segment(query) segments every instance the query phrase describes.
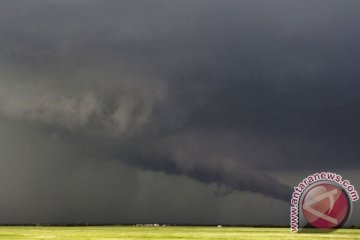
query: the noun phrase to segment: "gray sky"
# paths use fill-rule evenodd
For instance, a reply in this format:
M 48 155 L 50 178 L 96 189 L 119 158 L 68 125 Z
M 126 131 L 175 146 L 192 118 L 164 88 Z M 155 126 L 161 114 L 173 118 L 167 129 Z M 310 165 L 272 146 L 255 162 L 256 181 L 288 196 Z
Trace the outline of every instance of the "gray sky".
M 2 195 L 0 199 L 1 223 L 108 223 L 153 222 L 210 224 L 288 224 L 289 196 L 293 185 L 315 171 L 334 171 L 342 174 L 357 186 L 359 169 L 360 118 L 359 107 L 360 48 L 359 7 L 358 1 L 190 1 L 139 1 L 51 0 L 25 1 L 0 1 L 0 174 Z M 350 224 L 360 224 L 356 203 Z

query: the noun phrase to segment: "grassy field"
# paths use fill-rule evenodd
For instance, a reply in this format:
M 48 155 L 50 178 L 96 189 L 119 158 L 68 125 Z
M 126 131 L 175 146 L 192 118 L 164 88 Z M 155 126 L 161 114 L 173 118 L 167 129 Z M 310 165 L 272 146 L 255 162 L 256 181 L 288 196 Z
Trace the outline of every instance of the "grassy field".
M 40 239 L 65 240 L 97 240 L 134 239 L 138 240 L 143 239 L 205 239 L 257 239 L 261 240 L 272 239 L 354 239 L 360 239 L 360 230 L 352 230 L 342 229 L 332 233 L 312 234 L 307 233 L 295 234 L 290 233 L 288 228 L 254 228 L 232 227 L 225 227 L 221 228 L 213 227 L 125 227 L 121 226 L 117 227 L 111 227 L 106 226 L 102 227 L 0 227 L 0 240 L 35 240 Z

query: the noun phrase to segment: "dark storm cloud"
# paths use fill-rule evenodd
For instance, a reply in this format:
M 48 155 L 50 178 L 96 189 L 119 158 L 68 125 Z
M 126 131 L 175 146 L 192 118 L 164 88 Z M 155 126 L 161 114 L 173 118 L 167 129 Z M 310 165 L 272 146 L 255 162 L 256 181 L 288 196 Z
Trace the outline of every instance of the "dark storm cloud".
M 320 169 L 325 163 L 328 168 L 358 167 L 359 115 L 359 43 L 360 31 L 357 27 L 359 4 L 355 1 L 334 2 L 314 1 L 302 2 L 280 1 L 274 3 L 263 1 L 55 1 L 1 1 L 0 6 L 0 112 L 2 120 L 31 126 L 44 134 L 50 132 L 63 144 L 69 144 L 69 158 L 83 167 L 94 164 L 85 160 L 90 157 L 116 165 L 120 161 L 141 169 L 176 175 L 184 175 L 206 184 L 215 183 L 232 191 L 250 191 L 283 200 L 288 200 L 290 187 L 265 173 L 274 170 Z

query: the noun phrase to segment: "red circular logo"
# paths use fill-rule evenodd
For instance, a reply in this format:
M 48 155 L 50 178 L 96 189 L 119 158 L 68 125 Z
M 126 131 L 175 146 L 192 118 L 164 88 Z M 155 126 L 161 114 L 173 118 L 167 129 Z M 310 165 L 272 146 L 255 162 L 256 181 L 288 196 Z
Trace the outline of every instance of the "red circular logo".
M 302 209 L 303 215 L 305 219 L 312 227 L 319 228 L 326 228 L 324 229 L 341 227 L 347 219 L 349 215 L 350 209 L 350 202 L 348 196 L 344 191 L 344 190 L 334 185 L 326 183 L 322 183 L 314 186 L 309 189 L 304 196 L 302 200 Z

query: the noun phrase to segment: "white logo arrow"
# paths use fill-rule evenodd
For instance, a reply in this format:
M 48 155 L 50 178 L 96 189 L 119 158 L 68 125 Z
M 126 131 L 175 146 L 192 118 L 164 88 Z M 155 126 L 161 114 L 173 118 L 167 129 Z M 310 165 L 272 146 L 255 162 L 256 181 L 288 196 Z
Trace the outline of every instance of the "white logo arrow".
M 330 207 L 329 212 L 330 213 L 333 208 L 335 200 L 334 195 L 336 195 L 338 191 L 338 189 L 334 189 L 330 191 L 329 191 L 318 196 L 304 203 L 303 208 L 307 211 L 318 217 L 323 219 L 329 222 L 336 224 L 338 223 L 337 219 L 336 219 L 324 214 L 321 212 L 311 207 L 311 205 L 320 201 L 326 198 L 329 198 L 330 203 Z

